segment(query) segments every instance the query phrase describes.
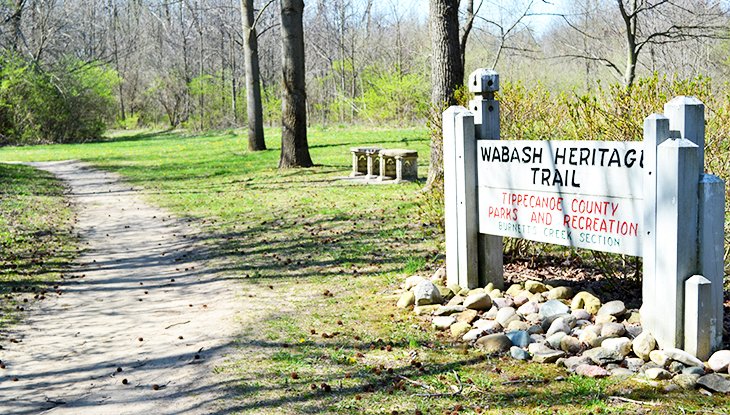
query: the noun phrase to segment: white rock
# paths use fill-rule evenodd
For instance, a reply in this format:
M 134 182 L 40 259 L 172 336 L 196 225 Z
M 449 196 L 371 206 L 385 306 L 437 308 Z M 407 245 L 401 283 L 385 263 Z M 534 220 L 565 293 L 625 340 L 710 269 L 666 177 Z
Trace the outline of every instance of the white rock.
M 619 300 L 615 300 L 606 303 L 600 308 L 597 314 L 599 316 L 605 315 L 620 316 L 626 312 L 626 308 L 623 302 Z
M 550 300 L 541 305 L 540 310 L 540 314 L 545 318 L 560 314 L 568 313 L 570 310 L 570 308 L 559 300 Z
M 703 362 L 694 356 L 687 352 L 679 349 L 673 348 L 667 348 L 662 351 L 672 360 L 679 362 L 688 366 L 703 366 Z
M 606 323 L 602 324 L 601 331 L 601 337 L 619 337 L 623 336 L 626 331 L 625 326 L 619 323 Z
M 509 307 L 513 307 L 514 303 L 511 298 L 506 298 L 502 297 L 504 298 L 493 298 L 492 301 L 493 305 L 500 309 Z
M 574 337 L 566 335 L 561 339 L 560 344 L 560 348 L 564 351 L 569 354 L 575 354 L 580 352 L 581 348 L 581 342 Z
M 595 320 L 596 323 L 598 324 L 613 323 L 617 322 L 617 318 L 615 316 L 608 314 L 605 314 L 601 315 L 596 315 Z
M 653 380 L 666 380 L 672 378 L 672 374 L 666 370 L 659 368 L 648 368 L 644 373 L 647 378 Z
M 524 293 L 519 294 L 521 295 L 516 296 L 513 300 L 515 306 L 520 307 L 529 301 L 529 296 Z
M 546 334 L 549 338 L 553 334 L 559 332 L 566 333 L 566 334 L 570 333 L 570 327 L 565 321 L 562 317 L 554 320 L 550 326 Z
M 439 317 L 434 317 L 432 321 L 432 325 L 437 329 L 441 330 L 445 330 L 449 328 L 453 324 L 457 321 L 454 317 L 450 316 L 437 316 Z
M 417 305 L 422 305 L 437 304 L 442 302 L 442 298 L 439 289 L 433 283 L 428 280 L 423 279 L 419 284 L 414 287 L 415 303 Z
M 480 319 L 472 324 L 475 328 L 481 329 L 491 334 L 501 330 L 502 327 L 497 321 L 493 320 Z
M 555 351 L 546 345 L 542 343 L 530 343 L 528 346 L 528 350 L 531 354 L 542 353 L 548 353 L 554 351 Z
M 506 331 L 526 331 L 530 328 L 529 324 L 523 321 L 519 320 L 513 320 L 511 321 L 510 321 L 507 327 Z
M 538 304 L 534 302 L 530 301 L 523 304 L 518 308 L 516 312 L 520 315 L 525 316 L 532 314 L 538 313 L 539 309 Z
M 462 305 L 465 298 L 463 296 L 459 295 L 456 295 L 450 299 L 447 304 L 447 306 L 449 306 Z
M 404 288 L 405 290 L 409 290 L 415 287 L 420 283 L 423 281 L 428 281 L 423 277 L 418 275 L 414 275 L 407 278 L 406 279 L 404 284 Z
M 474 328 L 466 333 L 462 338 L 465 341 L 470 342 L 475 340 L 485 334 L 485 330 L 478 328 Z
M 647 331 L 641 333 L 633 340 L 632 344 L 632 348 L 637 357 L 641 358 L 645 361 L 649 361 L 649 355 L 656 347 L 656 342 L 653 336 Z
M 621 337 L 619 338 L 610 338 L 606 339 L 601 342 L 601 347 L 608 350 L 613 353 L 615 353 L 621 357 L 621 359 L 625 358 L 631 351 L 632 344 L 631 340 L 625 337 Z
M 511 307 L 505 307 L 498 310 L 495 320 L 500 323 L 504 327 L 508 326 L 511 318 L 516 315 L 515 309 Z
M 719 350 L 710 357 L 708 361 L 708 366 L 715 372 L 728 372 L 728 367 L 730 364 L 730 350 Z
M 603 339 L 599 334 L 596 334 L 594 330 L 584 329 L 579 336 L 579 340 L 591 348 L 599 347 Z M 595 327 L 594 325 L 590 327 Z
M 559 350 L 561 345 L 562 339 L 567 336 L 567 334 L 563 332 L 559 331 L 548 336 L 546 340 L 550 347 L 554 349 Z
M 484 293 L 475 293 L 471 292 L 465 299 L 463 303 L 463 306 L 469 309 L 480 310 L 488 310 L 492 305 L 492 301 L 488 294 Z
M 667 367 L 670 360 L 668 356 L 661 350 L 654 350 L 650 352 L 649 356 L 651 361 L 662 367 Z
M 537 313 L 533 313 L 525 316 L 524 317 L 526 321 L 532 324 L 540 324 L 542 320 L 542 317 Z
M 572 310 L 571 313 L 577 320 L 586 320 L 590 321 L 592 317 L 592 315 L 585 310 L 583 309 L 575 309 L 577 310 Z

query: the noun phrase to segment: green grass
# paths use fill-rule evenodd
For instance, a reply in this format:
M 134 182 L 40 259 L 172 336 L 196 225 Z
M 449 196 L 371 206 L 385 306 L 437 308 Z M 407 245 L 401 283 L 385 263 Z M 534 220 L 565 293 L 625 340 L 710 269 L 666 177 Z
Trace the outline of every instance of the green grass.
M 43 296 L 44 291 L 54 292 L 49 287 L 56 280 L 75 252 L 75 242 L 72 232 L 72 211 L 64 195 L 64 186 L 49 174 L 24 165 L 0 164 L 0 330 L 17 321 L 28 307 L 28 302 Z
M 423 320 L 395 307 L 394 290 L 404 278 L 414 273 L 428 274 L 444 261 L 441 232 L 432 219 L 442 208 L 422 198 L 422 183 L 393 186 L 359 186 L 335 179 L 350 173 L 349 146 L 370 145 L 419 150 L 419 176 L 425 177 L 429 154 L 426 130 L 377 130 L 356 128 L 310 129 L 309 140 L 315 168 L 278 171 L 278 138 L 275 130 L 267 130 L 269 151 L 257 153 L 246 152 L 246 141 L 232 131 L 197 135 L 176 133 L 117 135 L 104 143 L 0 149 L 0 160 L 45 160 L 80 159 L 121 174 L 156 203 L 195 222 L 206 231 L 205 241 L 218 259 L 220 276 L 239 280 L 243 288 L 242 306 L 260 307 L 253 322 L 241 317 L 247 326 L 236 341 L 240 352 L 217 370 L 236 377 L 236 393 L 226 403 L 247 414 L 363 413 L 367 414 L 414 413 L 417 408 L 427 414 L 458 413 L 636 413 L 646 409 L 654 413 L 677 413 L 680 406 L 689 413 L 708 408 L 722 413 L 730 408 L 727 396 L 707 397 L 694 392 L 663 392 L 666 383 L 658 385 L 577 378 L 554 365 L 525 364 L 506 357 L 490 357 L 451 341 L 446 335 L 434 333 Z M 464 384 L 460 395 L 431 398 L 416 395 L 426 392 L 448 392 L 458 384 L 454 372 Z M 645 401 L 659 400 L 660 406 L 641 406 L 609 399 L 614 395 Z

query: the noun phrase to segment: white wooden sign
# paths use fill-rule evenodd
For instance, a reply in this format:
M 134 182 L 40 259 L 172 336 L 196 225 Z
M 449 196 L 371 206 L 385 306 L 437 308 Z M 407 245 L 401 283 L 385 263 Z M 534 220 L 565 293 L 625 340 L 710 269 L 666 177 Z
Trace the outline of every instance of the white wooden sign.
M 513 141 L 479 140 L 477 146 L 479 233 L 515 237 L 567 246 L 640 256 L 642 247 L 640 231 L 643 208 L 642 202 L 643 180 L 643 143 L 636 142 L 558 141 Z
M 661 348 L 677 347 L 703 359 L 722 346 L 723 321 L 725 182 L 718 177 L 704 173 L 704 105 L 694 97 L 676 97 L 665 105 L 663 114 L 651 114 L 644 121 L 643 142 L 551 141 L 500 141 L 500 107 L 495 95 L 499 88 L 499 75 L 492 70 L 478 69 L 469 76 L 468 87 L 475 95 L 468 108 L 451 107 L 444 112 L 444 184 L 447 281 L 470 288 L 493 283 L 495 287 L 504 287 L 502 235 L 581 248 L 641 256 L 643 260 L 642 302 L 641 317 L 643 329 L 652 334 Z

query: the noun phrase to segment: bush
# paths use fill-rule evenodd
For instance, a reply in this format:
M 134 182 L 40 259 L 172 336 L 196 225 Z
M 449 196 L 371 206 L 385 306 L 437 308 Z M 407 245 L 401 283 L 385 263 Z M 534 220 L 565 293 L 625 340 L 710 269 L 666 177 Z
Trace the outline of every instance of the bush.
M 230 86 L 231 73 L 225 72 L 220 72 L 214 75 L 206 74 L 193 78 L 188 84 L 188 89 L 190 96 L 191 110 L 187 119 L 182 123 L 185 128 L 201 131 L 202 130 L 227 128 L 237 126 L 237 120 L 246 120 L 246 93 L 245 89 L 236 91 L 236 103 L 235 114 L 233 108 L 233 93 Z
M 116 72 L 101 65 L 84 63 L 74 59 L 65 59 L 52 68 L 46 69 L 13 55 L 1 55 L 0 60 L 0 129 L 2 133 L 0 144 L 23 144 L 76 142 L 99 137 L 105 131 L 107 124 L 113 121 L 115 102 L 112 89 L 119 81 Z
M 405 73 L 397 69 L 386 71 L 379 71 L 373 68 L 369 68 L 363 73 L 364 85 L 362 96 L 358 101 L 357 105 L 359 109 L 358 113 L 360 117 L 377 124 L 385 122 L 409 123 L 425 117 L 429 108 L 430 96 L 429 80 L 419 73 Z

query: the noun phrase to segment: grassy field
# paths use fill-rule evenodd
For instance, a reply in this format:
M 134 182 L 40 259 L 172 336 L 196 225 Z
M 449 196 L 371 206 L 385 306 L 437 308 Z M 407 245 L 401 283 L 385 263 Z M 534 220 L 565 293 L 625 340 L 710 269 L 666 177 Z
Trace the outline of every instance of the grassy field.
M 72 209 L 65 198 L 63 185 L 48 174 L 27 166 L 0 164 L 0 332 L 10 324 L 17 321 L 28 306 L 28 302 L 44 296 L 45 291 L 53 292 L 52 286 L 75 253 L 75 241 L 72 233 L 73 217 Z
M 362 186 L 336 179 L 350 172 L 349 146 L 372 144 L 390 148 L 411 148 L 419 151 L 419 174 L 425 177 L 429 152 L 425 130 L 373 130 L 351 128 L 310 130 L 309 141 L 316 168 L 278 171 L 278 138 L 273 130 L 267 131 L 270 150 L 255 154 L 247 152 L 245 140 L 233 132 L 192 135 L 177 133 L 118 135 L 106 143 L 0 149 L 0 160 L 35 160 L 81 159 L 123 175 L 129 182 L 142 189 L 152 201 L 194 221 L 205 230 L 223 276 L 239 280 L 244 293 L 240 301 L 262 301 L 270 309 L 255 327 L 248 327 L 237 340 L 240 353 L 219 370 L 236 377 L 236 393 L 227 404 L 246 414 L 357 413 L 376 414 L 511 413 L 722 413 L 730 411 L 730 399 L 720 396 L 708 397 L 695 392 L 667 391 L 663 383 L 652 385 L 636 381 L 596 380 L 574 377 L 553 365 L 525 364 L 507 358 L 487 356 L 433 333 L 422 320 L 396 307 L 393 293 L 404 278 L 417 272 L 428 276 L 443 260 L 441 231 L 431 222 L 440 209 L 425 202 L 420 184 Z M 617 396 L 645 402 L 640 405 L 619 400 Z M 426 393 L 444 393 L 436 397 L 417 396 Z M 251 300 L 245 294 L 261 296 Z

